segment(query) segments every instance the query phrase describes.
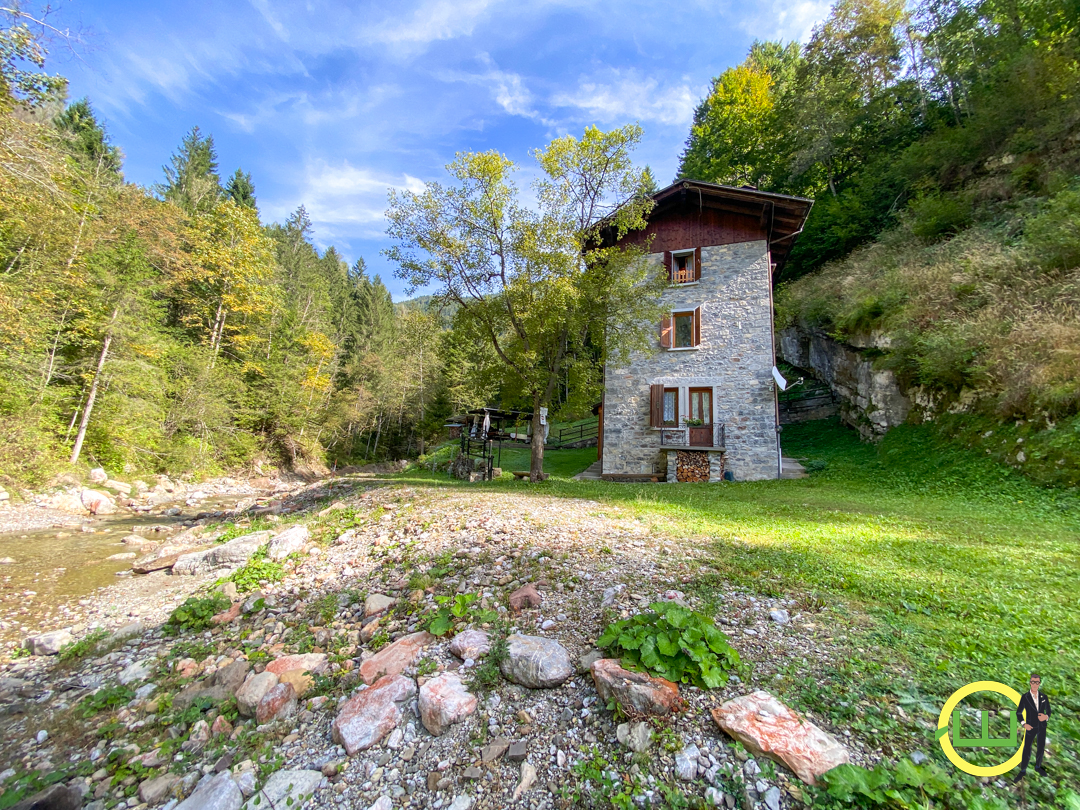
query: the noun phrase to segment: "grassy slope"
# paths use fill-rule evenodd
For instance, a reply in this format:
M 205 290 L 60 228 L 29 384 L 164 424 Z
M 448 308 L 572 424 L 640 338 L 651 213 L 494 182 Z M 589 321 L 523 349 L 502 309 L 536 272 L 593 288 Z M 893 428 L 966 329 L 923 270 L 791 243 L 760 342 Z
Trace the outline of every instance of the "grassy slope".
M 926 727 L 947 695 L 972 680 L 995 680 L 1021 687 L 1031 669 L 1042 672 L 1045 690 L 1061 708 L 1050 731 L 1056 766 L 1070 779 L 1080 781 L 1075 744 L 1080 741 L 1080 646 L 1080 500 L 1071 492 L 1043 489 L 982 455 L 937 442 L 932 428 L 903 427 L 892 432 L 880 446 L 864 445 L 834 420 L 787 427 L 783 435 L 785 452 L 822 468 L 807 479 L 736 484 L 663 486 L 571 481 L 567 477 L 591 463 L 596 450 L 548 452 L 545 467 L 554 477 L 540 486 L 501 480 L 485 486 L 588 499 L 628 509 L 663 532 L 703 538 L 711 554 L 693 586 L 705 598 L 717 598 L 726 581 L 769 594 L 799 595 L 844 611 L 852 654 L 829 672 L 810 677 L 794 668 L 776 687 L 787 699 L 830 716 L 836 722 L 888 737 L 898 749 L 936 750 Z M 889 719 L 897 702 L 923 723 L 898 724 Z M 406 473 L 406 478 L 445 483 L 445 477 Z

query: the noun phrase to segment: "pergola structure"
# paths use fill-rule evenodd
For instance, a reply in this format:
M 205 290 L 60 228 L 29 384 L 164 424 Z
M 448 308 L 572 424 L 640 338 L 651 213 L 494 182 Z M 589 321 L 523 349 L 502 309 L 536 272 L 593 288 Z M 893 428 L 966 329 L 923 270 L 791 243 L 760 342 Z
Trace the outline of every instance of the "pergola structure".
M 504 441 L 528 441 L 528 435 L 509 432 L 508 428 L 520 423 L 531 425 L 533 414 L 529 412 L 506 410 L 490 407 L 483 407 L 468 411 L 465 415 L 454 417 L 448 422 L 452 436 L 456 429 L 460 431 L 460 455 L 478 460 L 484 471 L 484 480 L 491 480 L 493 468 L 501 465 L 501 449 Z

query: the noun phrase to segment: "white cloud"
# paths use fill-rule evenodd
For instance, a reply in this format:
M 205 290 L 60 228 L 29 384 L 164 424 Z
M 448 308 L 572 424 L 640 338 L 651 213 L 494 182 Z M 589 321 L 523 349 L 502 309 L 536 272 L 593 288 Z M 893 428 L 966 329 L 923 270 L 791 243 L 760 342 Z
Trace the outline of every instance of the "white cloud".
M 479 73 L 449 70 L 438 72 L 437 77 L 446 82 L 461 82 L 487 88 L 492 98 L 504 112 L 510 115 L 522 117 L 538 121 L 548 126 L 555 124 L 543 117 L 537 109 L 535 96 L 526 85 L 525 80 L 520 74 L 501 70 L 486 52 L 479 55 L 480 60 L 488 69 Z
M 778 39 L 784 41 L 796 41 L 804 43 L 808 41 L 815 24 L 824 19 L 828 15 L 831 5 L 830 0 L 798 0 L 792 3 L 785 0 L 775 0 L 763 6 L 756 6 L 756 13 L 748 13 L 739 21 L 739 28 L 759 39 Z
M 557 107 L 571 107 L 579 109 L 592 119 L 603 122 L 627 122 L 633 120 L 680 126 L 689 125 L 700 92 L 693 91 L 687 83 L 662 87 L 656 78 L 643 76 L 635 69 L 622 70 L 611 68 L 603 75 L 580 79 L 577 89 L 557 93 L 550 101 Z
M 381 23 L 361 33 L 366 41 L 393 45 L 397 44 L 424 45 L 437 41 L 469 36 L 496 0 L 431 0 L 423 3 L 404 19 L 396 9 L 392 15 Z
M 422 193 L 426 187 L 423 181 L 406 173 L 390 174 L 352 164 L 347 160 L 332 163 L 324 160 L 315 160 L 308 166 L 298 200 L 286 209 L 268 208 L 263 212 L 268 220 L 283 219 L 300 204 L 304 205 L 322 238 L 344 233 L 369 238 L 382 236 L 384 232 L 384 215 L 387 205 L 387 196 L 390 189 Z

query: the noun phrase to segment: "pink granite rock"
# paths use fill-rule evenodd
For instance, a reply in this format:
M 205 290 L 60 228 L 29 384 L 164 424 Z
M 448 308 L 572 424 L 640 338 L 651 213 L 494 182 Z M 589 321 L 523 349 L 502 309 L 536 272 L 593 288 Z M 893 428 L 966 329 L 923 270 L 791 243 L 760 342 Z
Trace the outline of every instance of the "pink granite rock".
M 236 602 L 227 610 L 221 613 L 215 615 L 211 618 L 211 622 L 216 625 L 228 623 L 233 621 L 240 617 L 242 610 L 242 602 Z
M 614 699 L 629 715 L 648 715 L 665 716 L 680 709 L 682 705 L 677 685 L 664 679 L 651 677 L 644 673 L 630 671 L 621 667 L 618 659 L 601 659 L 592 663 L 591 672 L 599 696 L 604 703 Z
M 342 745 L 350 756 L 373 746 L 396 728 L 402 718 L 400 704 L 417 694 L 414 680 L 400 675 L 382 677 L 368 688 L 357 693 L 343 704 L 332 726 L 332 738 L 335 743 Z
M 279 658 L 269 663 L 264 670 L 279 676 L 284 673 L 293 670 L 315 674 L 324 674 L 328 669 L 327 655 L 322 653 L 309 653 L 305 654 L 290 655 Z
M 527 608 L 538 608 L 541 604 L 541 596 L 533 583 L 529 583 L 515 590 L 509 597 L 509 605 L 513 611 L 518 612 Z
M 280 683 L 268 691 L 259 702 L 255 714 L 257 723 L 261 725 L 274 720 L 290 716 L 295 712 L 297 704 L 297 695 L 292 685 L 288 683 Z
M 477 709 L 477 698 L 467 691 L 457 674 L 447 672 L 427 681 L 420 687 L 418 704 L 422 722 L 426 729 L 435 736 L 443 735 L 452 725 L 461 721 L 472 714 Z
M 257 707 L 262 699 L 270 690 L 278 685 L 279 679 L 277 675 L 266 671 L 256 674 L 246 680 L 236 693 L 236 698 L 239 714 L 246 717 L 251 717 L 255 715 Z
M 221 735 L 228 736 L 232 734 L 233 730 L 232 724 L 227 721 L 224 716 L 220 715 L 214 720 L 211 730 L 212 737 Z
M 760 690 L 731 700 L 712 710 L 713 718 L 720 728 L 740 742 L 755 755 L 764 755 L 787 766 L 806 784 L 815 785 L 819 776 L 837 766 L 850 762 L 849 752 L 833 737 L 797 714 L 768 693 Z
M 436 637 L 427 631 L 421 631 L 404 636 L 381 650 L 375 655 L 363 662 L 360 667 L 360 676 L 364 683 L 371 684 L 385 675 L 397 675 L 414 663 L 422 649 L 434 641 Z

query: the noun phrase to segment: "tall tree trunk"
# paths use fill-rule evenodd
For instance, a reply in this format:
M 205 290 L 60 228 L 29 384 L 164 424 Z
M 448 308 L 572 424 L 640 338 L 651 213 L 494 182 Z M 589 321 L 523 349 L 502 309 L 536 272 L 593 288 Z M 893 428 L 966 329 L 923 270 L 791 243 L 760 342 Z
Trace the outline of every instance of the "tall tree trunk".
M 112 339 L 111 330 L 106 333 L 96 370 L 92 380 L 89 394 L 83 412 L 69 464 L 75 465 L 78 461 L 95 400 L 102 371 L 105 364 Z M 116 312 L 113 317 L 115 321 Z
M 543 480 L 544 432 L 544 427 L 541 423 L 541 398 L 539 392 L 535 392 L 533 398 L 533 408 L 530 467 L 530 482 L 537 482 Z
M 43 379 L 38 399 L 39 403 L 44 398 L 45 392 L 49 385 L 54 371 L 56 354 L 58 349 L 58 344 L 65 322 L 69 310 L 65 309 L 62 315 L 53 343 L 48 355 L 48 361 L 47 366 L 43 374 Z

